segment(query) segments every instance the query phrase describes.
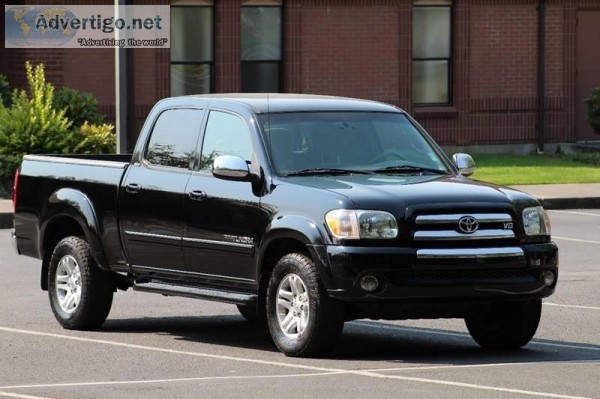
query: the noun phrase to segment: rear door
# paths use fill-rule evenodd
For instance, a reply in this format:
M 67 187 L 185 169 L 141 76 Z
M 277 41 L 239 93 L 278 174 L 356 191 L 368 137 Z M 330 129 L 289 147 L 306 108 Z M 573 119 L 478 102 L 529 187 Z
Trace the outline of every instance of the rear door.
M 156 276 L 166 276 L 183 278 L 185 267 L 181 244 L 184 225 L 184 191 L 194 165 L 195 151 L 202 124 L 204 111 L 200 109 L 168 109 L 159 115 L 143 151 L 141 159 L 129 168 L 121 188 L 120 212 L 124 243 L 128 259 L 134 270 Z
M 187 223 L 183 239 L 185 260 L 190 280 L 220 285 L 252 286 L 255 282 L 254 253 L 259 231 L 264 228 L 268 220 L 267 216 L 260 210 L 259 197 L 253 194 L 252 183 L 223 180 L 215 178 L 212 174 L 212 163 L 215 157 L 221 155 L 237 155 L 250 163 L 254 152 L 249 128 L 244 119 L 236 114 L 212 109 L 209 114 L 201 149 L 201 163 L 200 170 L 192 174 L 185 190 L 184 208 Z

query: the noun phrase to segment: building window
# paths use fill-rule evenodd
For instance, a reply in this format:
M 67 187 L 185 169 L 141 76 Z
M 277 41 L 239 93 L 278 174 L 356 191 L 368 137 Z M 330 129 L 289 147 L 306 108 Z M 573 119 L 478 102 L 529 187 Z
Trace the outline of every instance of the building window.
M 247 0 L 242 3 L 241 14 L 241 92 L 281 92 L 282 80 L 282 12 L 281 1 L 267 1 Z
M 452 102 L 451 94 L 452 58 L 452 25 L 451 21 L 452 11 L 452 0 L 415 0 L 413 10 L 413 68 L 412 91 L 412 101 L 414 105 L 446 105 Z
M 213 62 L 214 58 L 213 39 L 213 6 L 187 6 L 172 5 L 171 10 L 171 92 L 173 96 L 193 94 L 205 94 L 213 91 Z

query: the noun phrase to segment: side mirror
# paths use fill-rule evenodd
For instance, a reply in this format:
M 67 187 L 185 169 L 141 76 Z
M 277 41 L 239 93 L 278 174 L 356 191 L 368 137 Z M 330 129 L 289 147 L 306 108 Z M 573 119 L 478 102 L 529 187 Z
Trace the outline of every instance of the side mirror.
M 223 155 L 215 158 L 213 162 L 213 166 L 212 173 L 215 177 L 226 180 L 243 181 L 250 181 L 251 179 L 249 168 L 247 162 L 240 157 L 228 155 Z
M 475 163 L 473 159 L 470 155 L 463 153 L 455 153 L 452 158 L 454 164 L 461 175 L 468 177 L 475 173 L 476 169 Z

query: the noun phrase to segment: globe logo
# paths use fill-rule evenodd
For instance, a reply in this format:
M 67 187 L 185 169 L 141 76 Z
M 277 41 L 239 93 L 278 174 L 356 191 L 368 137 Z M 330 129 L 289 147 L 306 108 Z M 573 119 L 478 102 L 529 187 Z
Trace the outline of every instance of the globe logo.
M 7 42 L 16 47 L 58 47 L 62 46 L 70 40 L 74 38 L 77 32 L 69 27 L 65 28 L 57 21 L 75 18 L 74 14 L 66 8 L 58 6 L 47 7 L 31 6 L 13 7 L 5 11 L 5 38 Z

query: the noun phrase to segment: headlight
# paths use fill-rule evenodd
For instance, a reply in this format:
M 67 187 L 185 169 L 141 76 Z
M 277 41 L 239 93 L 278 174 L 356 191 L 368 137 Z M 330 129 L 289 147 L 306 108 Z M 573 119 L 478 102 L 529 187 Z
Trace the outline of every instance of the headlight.
M 354 210 L 339 209 L 328 212 L 325 216 L 326 222 L 330 232 L 335 238 L 346 239 L 389 239 L 397 237 L 398 233 L 398 225 L 394 216 L 387 212 L 380 211 Z
M 550 235 L 551 231 L 551 227 L 549 218 L 547 213 L 542 206 L 535 207 L 525 208 L 522 213 L 524 230 L 526 234 L 531 236 L 536 235 Z

